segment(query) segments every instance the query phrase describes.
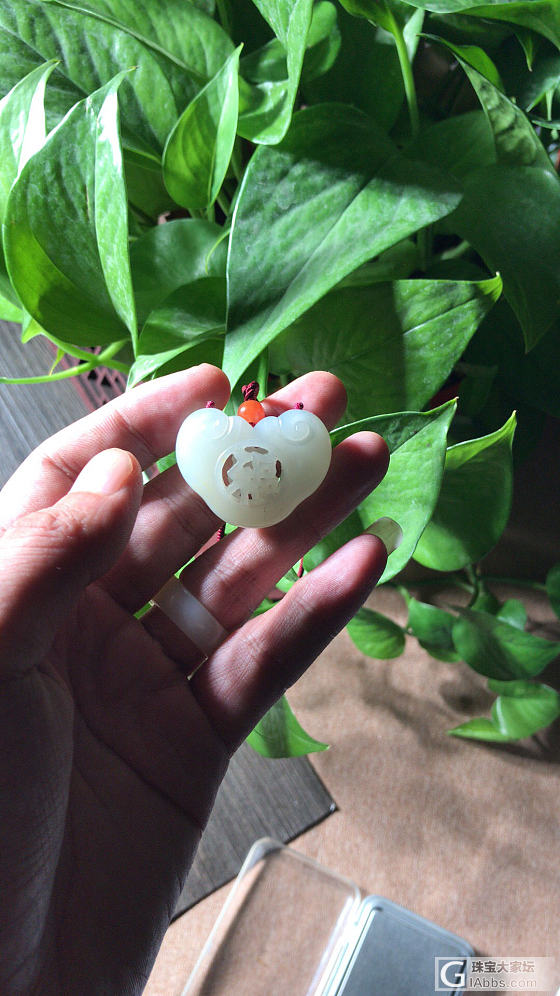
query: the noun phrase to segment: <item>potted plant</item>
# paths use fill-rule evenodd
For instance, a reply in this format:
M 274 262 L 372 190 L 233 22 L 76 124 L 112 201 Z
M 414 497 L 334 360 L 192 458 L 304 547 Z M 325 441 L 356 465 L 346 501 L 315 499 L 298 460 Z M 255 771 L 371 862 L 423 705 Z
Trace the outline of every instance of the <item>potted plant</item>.
M 404 542 L 391 556 L 381 583 L 399 584 L 409 610 L 407 628 L 436 658 L 465 661 L 484 676 L 497 696 L 490 718 L 475 718 L 452 731 L 456 735 L 503 742 L 529 735 L 560 716 L 560 695 L 538 678 L 560 647 L 526 631 L 523 605 L 514 599 L 501 604 L 489 589 L 479 564 L 507 526 L 513 483 L 512 447 L 523 456 L 538 433 L 544 414 L 559 416 L 560 181 L 556 169 L 559 145 L 560 20 L 553 0 L 495 0 L 487 5 L 471 0 L 235 0 L 146 0 L 141 6 L 122 0 L 5 0 L 0 11 L 0 215 L 2 219 L 1 317 L 22 322 L 22 341 L 43 334 L 75 365 L 45 374 L 50 381 L 108 366 L 125 373 L 129 385 L 206 360 L 224 366 L 238 404 L 240 381 L 256 378 L 264 389 L 315 368 L 331 369 L 346 383 L 349 400 L 346 422 L 332 432 L 333 445 L 360 427 L 384 434 L 393 456 L 387 478 L 350 518 L 305 556 L 307 570 L 378 515 L 392 515 L 404 528 Z M 469 605 L 450 612 L 413 597 L 399 574 L 410 558 L 469 589 Z M 251 743 L 265 754 L 300 753 L 323 746 L 305 735 L 283 699 L 253 733 Z M 377 658 L 401 653 L 405 631 L 392 620 L 363 608 L 348 627 L 356 645 Z M 560 566 L 545 581 L 552 606 L 560 610 Z M 297 580 L 294 570 L 280 582 L 284 590 Z

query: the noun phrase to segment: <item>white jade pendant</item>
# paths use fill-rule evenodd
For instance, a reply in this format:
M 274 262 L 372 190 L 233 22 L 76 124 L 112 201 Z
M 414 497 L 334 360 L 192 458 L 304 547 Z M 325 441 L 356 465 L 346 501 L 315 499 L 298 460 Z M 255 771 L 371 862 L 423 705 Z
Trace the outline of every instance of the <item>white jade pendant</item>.
M 179 430 L 176 446 L 177 465 L 188 485 L 199 494 L 218 517 L 233 525 L 251 527 L 263 527 L 273 525 L 288 516 L 294 508 L 318 488 L 329 468 L 332 450 L 328 431 L 320 419 L 309 411 L 296 409 L 287 411 L 277 417 L 266 417 L 253 426 L 240 416 L 228 416 L 217 408 L 204 408 L 196 411 L 187 417 Z

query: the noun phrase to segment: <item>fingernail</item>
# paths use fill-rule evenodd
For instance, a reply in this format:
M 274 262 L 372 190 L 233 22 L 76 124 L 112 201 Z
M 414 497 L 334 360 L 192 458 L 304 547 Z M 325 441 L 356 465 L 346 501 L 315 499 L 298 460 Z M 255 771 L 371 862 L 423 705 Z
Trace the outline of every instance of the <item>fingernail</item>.
M 131 455 L 125 451 L 118 449 L 111 449 L 100 452 L 92 458 L 79 474 L 71 489 L 72 492 L 87 492 L 108 495 L 116 493 L 125 485 L 133 469 L 133 463 Z
M 388 556 L 398 548 L 402 542 L 403 538 L 403 532 L 401 527 L 396 521 L 389 517 L 381 517 L 373 522 L 365 531 L 365 532 L 380 538 L 386 547 Z

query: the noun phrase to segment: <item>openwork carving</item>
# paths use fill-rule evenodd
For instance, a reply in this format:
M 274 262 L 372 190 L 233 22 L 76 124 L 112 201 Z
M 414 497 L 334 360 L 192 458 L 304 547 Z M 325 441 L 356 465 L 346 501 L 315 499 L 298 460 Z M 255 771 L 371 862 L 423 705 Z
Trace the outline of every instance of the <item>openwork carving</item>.
M 329 435 L 323 423 L 312 412 L 291 409 L 278 416 L 265 416 L 253 426 L 239 416 L 228 416 L 220 410 L 205 408 L 191 413 L 185 420 L 179 432 L 176 449 L 178 467 L 191 488 L 202 496 L 214 513 L 225 522 L 242 527 L 266 527 L 281 521 L 319 486 L 329 467 L 332 449 Z
M 237 504 L 246 505 L 263 506 L 278 491 L 282 470 L 280 461 L 265 447 L 253 445 L 237 446 L 227 457 L 222 466 L 221 476 L 224 487 L 229 495 Z

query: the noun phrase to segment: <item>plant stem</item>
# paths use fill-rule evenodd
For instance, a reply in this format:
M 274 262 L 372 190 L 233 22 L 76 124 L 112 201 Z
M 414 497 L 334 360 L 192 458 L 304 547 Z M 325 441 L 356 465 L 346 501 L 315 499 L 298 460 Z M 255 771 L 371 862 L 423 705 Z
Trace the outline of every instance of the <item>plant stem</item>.
M 442 251 L 436 258 L 440 261 L 452 260 L 460 257 L 471 248 L 470 243 L 463 239 L 458 245 Z
M 269 372 L 269 356 L 268 345 L 259 356 L 257 377 L 260 387 L 261 396 L 266 397 Z
M 420 127 L 419 111 L 411 61 L 409 57 L 403 32 L 391 13 L 391 32 L 394 38 L 400 65 L 408 108 L 411 126 L 411 130 L 413 138 L 419 133 Z
M 17 385 L 20 384 L 31 384 L 46 383 L 71 378 L 88 372 L 99 364 L 91 362 L 89 363 L 83 363 L 78 365 L 56 373 L 27 377 L 0 377 L 0 383 Z
M 129 373 L 129 366 L 122 362 L 111 359 L 127 344 L 128 339 L 124 339 L 111 344 L 99 355 L 92 355 L 90 360 L 79 364 L 73 367 L 54 373 L 29 377 L 0 377 L 0 383 L 7 384 L 35 384 L 68 379 L 89 372 L 99 366 L 110 364 L 112 368 L 125 373 Z
M 96 356 L 94 366 L 105 365 L 109 365 L 114 369 L 118 370 L 125 373 L 129 373 L 129 365 L 120 361 L 113 360 L 113 357 L 119 353 L 127 344 L 129 340 L 125 338 L 109 345 L 106 349 Z

